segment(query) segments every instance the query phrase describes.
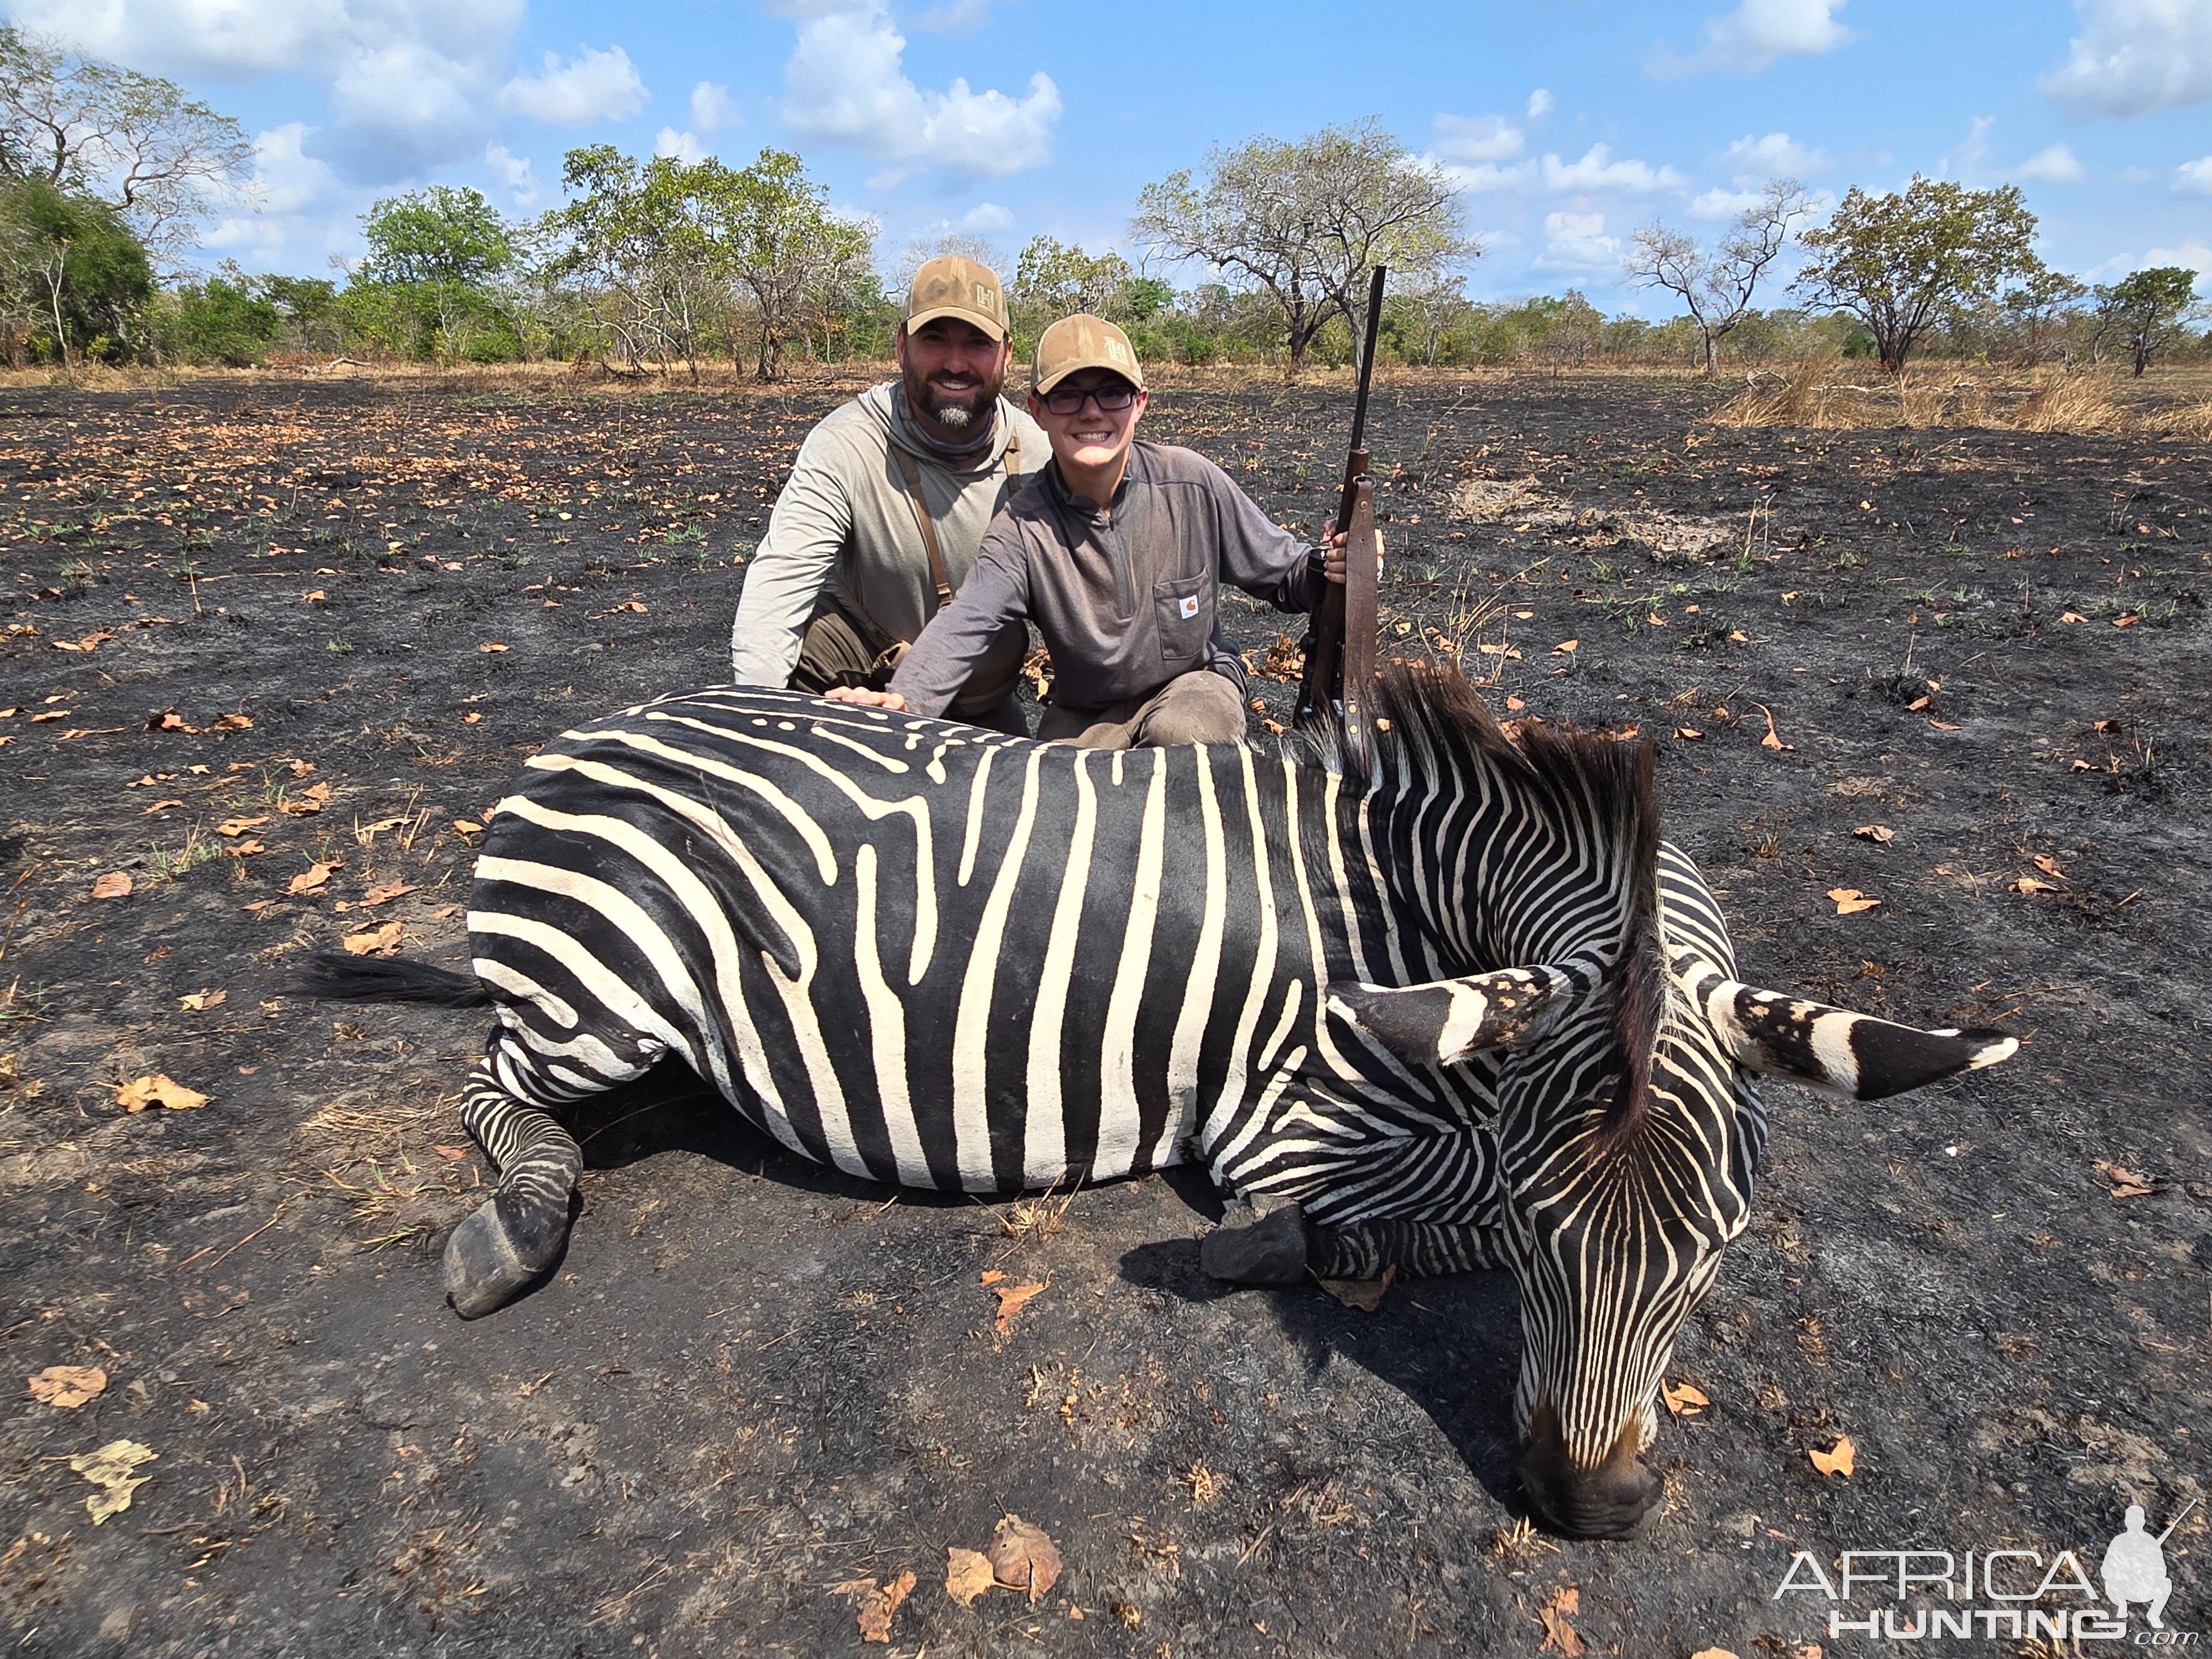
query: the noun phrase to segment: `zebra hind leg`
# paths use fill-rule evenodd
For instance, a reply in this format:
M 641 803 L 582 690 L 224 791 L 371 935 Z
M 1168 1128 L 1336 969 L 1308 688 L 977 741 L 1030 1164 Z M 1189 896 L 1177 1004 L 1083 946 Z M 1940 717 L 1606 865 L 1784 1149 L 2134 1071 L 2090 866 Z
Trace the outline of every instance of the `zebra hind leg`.
M 546 1112 L 518 1100 L 499 1085 L 488 1061 L 478 1063 L 464 1090 L 462 1122 L 501 1173 L 495 1196 L 454 1228 L 444 1254 L 444 1282 L 449 1303 L 463 1319 L 477 1318 L 501 1307 L 546 1273 L 558 1260 L 570 1225 L 570 1200 L 582 1164 L 577 1142 Z

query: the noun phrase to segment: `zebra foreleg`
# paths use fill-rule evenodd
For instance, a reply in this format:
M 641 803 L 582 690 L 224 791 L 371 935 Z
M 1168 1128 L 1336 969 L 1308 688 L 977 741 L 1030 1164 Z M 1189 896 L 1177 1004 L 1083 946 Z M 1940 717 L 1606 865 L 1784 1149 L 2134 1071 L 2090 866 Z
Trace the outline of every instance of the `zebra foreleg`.
M 581 1152 L 574 1139 L 546 1112 L 520 1101 L 500 1086 L 488 1061 L 477 1064 L 463 1093 L 462 1121 L 501 1176 L 495 1195 L 453 1230 L 444 1253 L 444 1284 L 451 1306 L 465 1320 L 478 1317 L 503 1305 L 550 1269 L 559 1257 L 570 1225 L 570 1200 L 581 1166 Z
M 1314 1226 L 1309 1229 L 1309 1264 L 1317 1277 L 1371 1282 L 1394 1267 L 1402 1277 L 1429 1277 L 1486 1269 L 1501 1265 L 1489 1231 L 1479 1223 L 1376 1220 L 1338 1226 Z

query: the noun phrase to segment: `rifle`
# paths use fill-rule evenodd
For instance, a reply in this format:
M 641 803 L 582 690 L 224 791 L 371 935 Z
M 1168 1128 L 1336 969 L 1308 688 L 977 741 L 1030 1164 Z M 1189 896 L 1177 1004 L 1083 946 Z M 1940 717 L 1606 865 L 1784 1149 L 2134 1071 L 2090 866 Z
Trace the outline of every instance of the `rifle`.
M 1347 750 L 1364 773 L 1368 764 L 1368 709 L 1376 650 L 1378 600 L 1369 453 L 1362 447 L 1387 271 L 1380 265 L 1372 270 L 1349 453 L 1338 507 L 1329 534 L 1347 533 L 1346 584 L 1327 584 L 1307 635 L 1304 665 L 1295 720 L 1302 728 L 1321 723 L 1334 712 L 1342 720 Z

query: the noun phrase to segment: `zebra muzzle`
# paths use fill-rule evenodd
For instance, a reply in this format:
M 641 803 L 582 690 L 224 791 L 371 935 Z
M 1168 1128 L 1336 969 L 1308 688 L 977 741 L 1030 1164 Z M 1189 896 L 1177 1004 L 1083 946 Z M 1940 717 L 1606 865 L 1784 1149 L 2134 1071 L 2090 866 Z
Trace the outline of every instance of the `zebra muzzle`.
M 1662 1479 L 1639 1455 L 1640 1425 L 1633 1420 L 1625 1426 L 1604 1459 L 1595 1466 L 1577 1466 L 1570 1456 L 1555 1408 L 1545 1400 L 1531 1415 L 1528 1440 L 1516 1468 L 1525 1498 L 1536 1518 L 1548 1529 L 1571 1538 L 1617 1538 L 1633 1533 L 1652 1511 L 1662 1489 Z

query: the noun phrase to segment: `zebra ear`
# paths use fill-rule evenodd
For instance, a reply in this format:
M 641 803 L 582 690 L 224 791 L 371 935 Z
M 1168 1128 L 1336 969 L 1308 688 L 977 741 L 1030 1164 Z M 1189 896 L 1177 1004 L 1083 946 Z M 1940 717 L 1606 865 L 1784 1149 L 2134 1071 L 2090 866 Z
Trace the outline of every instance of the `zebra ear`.
M 1454 1063 L 1480 1051 L 1518 1042 L 1536 1029 L 1573 982 L 1565 975 L 1548 968 L 1509 969 L 1400 988 L 1345 981 L 1332 982 L 1327 990 L 1327 1008 L 1403 1060 L 1414 1064 Z
M 1784 1078 L 1850 1097 L 1873 1101 L 1913 1090 L 1958 1073 L 1990 1066 L 2011 1056 L 2020 1047 L 2016 1039 L 1995 1030 L 1923 1030 L 1751 987 L 1715 975 L 1698 987 L 1696 994 L 1723 1048 L 1748 1071 Z

